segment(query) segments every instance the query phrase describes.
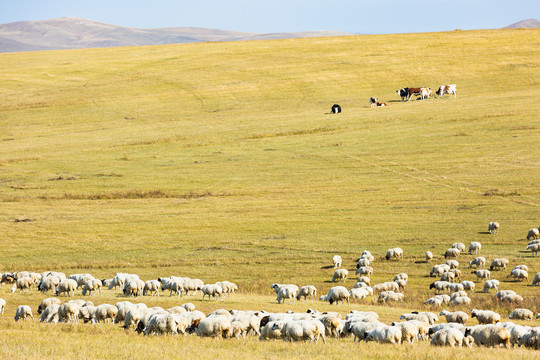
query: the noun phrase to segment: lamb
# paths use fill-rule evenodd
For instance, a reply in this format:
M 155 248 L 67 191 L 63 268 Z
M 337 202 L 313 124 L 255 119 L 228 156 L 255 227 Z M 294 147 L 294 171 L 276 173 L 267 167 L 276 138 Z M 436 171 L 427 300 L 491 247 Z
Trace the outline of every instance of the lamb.
M 445 258 L 455 258 L 459 257 L 459 256 L 461 252 L 459 249 L 455 248 L 451 248 L 447 249 L 444 255 Z
M 356 270 L 355 274 L 358 275 L 358 274 L 362 275 L 366 275 L 371 278 L 371 277 L 373 273 L 373 268 L 369 266 L 364 266 L 366 267 L 361 267 Z
M 475 283 L 471 281 L 462 281 L 461 283 L 466 291 L 473 291 L 475 288 Z
M 499 281 L 495 279 L 491 279 L 493 280 L 486 280 L 485 284 L 484 282 L 483 292 L 487 293 L 491 289 L 495 289 L 496 293 L 498 291 Z
M 457 242 L 452 245 L 452 248 L 456 248 L 457 249 L 461 252 L 463 252 L 465 249 L 465 244 Z
M 457 345 L 461 347 L 465 344 L 469 346 L 473 345 L 469 341 L 465 336 L 463 332 L 457 329 L 453 328 L 449 328 L 447 329 L 443 329 L 436 332 L 430 342 L 431 346 L 449 346 L 454 347 Z
M 42 310 L 40 318 L 40 322 L 55 323 L 59 321 L 59 315 L 58 313 L 60 305 L 58 304 L 52 304 L 48 306 L 43 310 Z
M 449 323 L 453 322 L 456 323 L 465 324 L 469 317 L 465 312 L 461 311 L 450 312 L 446 310 L 441 310 L 440 315 L 445 317 L 447 322 Z
M 49 305 L 56 304 L 60 305 L 61 303 L 61 301 L 59 299 L 55 298 L 47 298 L 43 300 L 42 300 L 37 310 L 38 314 L 41 314 Z
M 469 246 L 469 254 L 471 255 L 475 254 L 479 254 L 481 249 L 481 244 L 478 242 L 471 242 Z
M 332 287 L 329 291 L 326 297 L 327 301 L 329 301 L 330 305 L 331 305 L 335 302 L 337 306 L 341 300 L 342 304 L 346 300 L 348 305 L 350 305 L 349 298 L 350 300 L 350 296 L 348 291 L 345 287 L 341 286 L 335 286 L 337 287 Z
M 87 295 L 85 294 L 91 295 L 91 292 L 94 291 L 94 296 L 98 290 L 101 296 L 101 292 L 102 284 L 101 280 L 97 279 L 93 278 L 95 279 L 90 279 L 85 282 L 82 292 L 82 295 Z
M 495 324 L 501 321 L 501 317 L 499 314 L 489 310 L 482 310 L 472 309 L 471 312 L 471 318 L 477 318 L 479 324 Z
M 518 269 L 514 269 L 509 273 L 511 274 L 509 275 L 513 277 L 515 281 L 519 281 L 526 280 L 528 281 L 528 273 L 526 270 Z
M 505 258 L 499 258 L 493 260 L 490 267 L 490 271 L 497 270 L 506 269 L 507 265 L 509 264 L 509 260 Z
M 223 290 L 221 286 L 216 284 L 206 284 L 201 287 L 200 287 L 196 290 L 201 290 L 202 294 L 202 299 L 203 301 L 205 296 L 208 296 L 208 301 L 210 301 L 210 296 L 214 297 L 217 301 L 220 296 L 221 296 L 222 301 L 224 301 Z
M 540 272 L 538 272 L 537 274 L 536 272 L 534 279 L 533 277 L 532 286 L 538 286 L 540 283 Z
M 449 305 L 451 306 L 455 306 L 468 305 L 471 303 L 471 299 L 467 296 L 460 296 L 451 301 Z
M 516 308 L 510 313 L 509 318 L 509 319 L 520 320 L 527 320 L 532 321 L 534 316 L 534 314 L 531 310 L 522 308 Z
M 491 279 L 490 278 L 490 271 L 488 270 L 475 270 L 477 271 L 472 271 L 471 274 L 475 274 L 477 276 L 477 280 L 476 282 L 480 281 L 481 278 L 483 281 Z
M 69 302 L 63 304 L 59 306 L 58 313 L 59 317 L 59 321 L 66 322 L 72 321 L 74 322 L 78 322 L 78 319 L 80 310 L 80 306 L 76 303 L 69 303 Z M 70 280 L 74 281 L 75 280 L 69 279 L 66 280 Z
M 430 251 L 426 251 L 425 256 L 426 262 L 428 262 L 433 259 L 433 255 Z
M 112 323 L 116 317 L 118 312 L 118 308 L 116 306 L 108 304 L 100 304 L 102 305 L 98 305 L 92 315 L 92 323 L 107 322 L 108 322 L 110 319 Z
M 531 252 L 532 256 L 536 255 L 537 257 L 540 250 L 540 243 L 536 243 L 534 244 L 527 245 L 526 250 L 531 250 Z
M 481 345 L 492 347 L 498 346 L 502 344 L 508 348 L 510 344 L 510 334 L 508 330 L 504 327 L 493 325 L 478 325 L 473 327 L 467 327 L 465 331 L 465 336 L 472 336 L 476 345 Z
M 379 327 L 369 331 L 364 334 L 364 341 L 375 341 L 379 343 L 401 344 L 402 335 L 400 329 L 394 326 L 386 326 L 382 327 Z
M 490 234 L 495 233 L 497 233 L 499 229 L 499 223 L 497 222 L 489 222 L 488 227 L 488 231 Z
M 326 343 L 325 338 L 325 332 L 324 325 L 318 320 L 301 320 L 297 321 L 294 320 L 286 322 L 283 328 L 284 339 L 292 342 L 300 340 L 309 340 L 312 342 L 317 342 L 320 336 L 322 338 L 324 343 Z
M 482 268 L 484 267 L 486 263 L 486 259 L 483 257 L 477 257 L 470 261 L 469 264 L 469 268 L 472 268 L 473 266 L 478 269 L 478 268 Z
M 387 259 L 385 260 L 398 259 L 403 259 L 403 251 L 402 249 L 398 247 L 398 248 L 389 249 L 386 254 L 385 258 Z
M 159 296 L 159 289 L 161 284 L 160 283 L 158 280 L 149 280 L 145 282 L 143 289 L 143 296 L 145 296 L 149 291 L 151 296 L 154 296 L 154 294 L 158 296 Z
M 342 260 L 341 256 L 337 255 L 334 255 L 332 259 L 334 268 L 336 269 L 342 265 Z
M 540 233 L 539 229 L 533 228 L 529 230 L 527 234 L 527 240 L 536 239 L 539 237 L 540 237 Z
M 77 283 L 75 280 L 71 279 L 66 279 L 60 282 L 60 283 L 55 290 L 55 294 L 58 296 L 63 293 L 67 293 L 67 296 L 69 296 L 73 297 L 76 289 L 77 287 Z
M 226 316 L 213 316 L 211 317 L 207 317 L 201 320 L 198 325 L 195 331 L 198 336 L 203 337 L 218 337 L 229 338 L 232 326 L 231 322 L 230 317 Z
M 19 279 L 18 277 L 11 289 L 12 294 L 13 293 L 19 288 L 20 292 L 26 291 L 30 291 L 31 288 L 34 283 L 33 279 L 29 277 L 20 277 Z
M 300 300 L 303 295 L 305 301 L 307 298 L 308 297 L 315 299 L 317 295 L 317 290 L 315 286 L 311 285 L 305 285 L 307 286 L 302 286 L 299 290 L 297 295 L 296 296 L 296 300 Z
M 26 320 L 27 317 L 30 317 L 34 322 L 34 320 L 30 306 L 26 305 L 21 305 L 17 307 L 14 319 L 16 320 L 14 321 L 18 321 L 19 319 Z
M 337 269 L 334 273 L 331 281 L 334 282 L 338 281 L 337 282 L 341 281 L 345 282 L 347 277 L 348 277 L 348 270 L 346 269 Z

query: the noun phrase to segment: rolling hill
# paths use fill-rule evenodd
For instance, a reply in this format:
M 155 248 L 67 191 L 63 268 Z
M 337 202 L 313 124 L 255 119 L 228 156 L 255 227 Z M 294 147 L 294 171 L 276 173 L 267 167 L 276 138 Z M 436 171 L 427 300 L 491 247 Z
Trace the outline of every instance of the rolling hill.
M 540 28 L 540 21 L 536 19 L 526 19 L 528 20 L 523 20 L 509 25 L 502 28 L 507 29 L 526 28 Z

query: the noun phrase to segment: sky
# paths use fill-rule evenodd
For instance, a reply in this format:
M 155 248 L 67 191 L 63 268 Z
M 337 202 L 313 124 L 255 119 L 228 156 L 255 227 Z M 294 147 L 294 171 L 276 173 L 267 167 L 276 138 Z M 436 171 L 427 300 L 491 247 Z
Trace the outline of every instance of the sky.
M 525 19 L 534 18 L 540 20 L 540 0 L 332 0 L 268 0 L 264 1 L 250 0 L 0 0 L 0 24 L 18 21 L 41 20 L 62 17 L 78 17 L 121 26 L 142 28 L 183 27 L 199 27 L 259 33 L 329 30 L 363 34 L 405 33 L 499 28 Z

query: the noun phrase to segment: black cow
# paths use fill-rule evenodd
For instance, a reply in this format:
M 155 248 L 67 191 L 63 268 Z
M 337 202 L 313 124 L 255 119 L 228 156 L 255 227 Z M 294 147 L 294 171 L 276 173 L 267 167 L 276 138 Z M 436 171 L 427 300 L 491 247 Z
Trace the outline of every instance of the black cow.
M 334 104 L 331 109 L 331 113 L 341 113 L 341 109 L 340 105 L 336 104 Z

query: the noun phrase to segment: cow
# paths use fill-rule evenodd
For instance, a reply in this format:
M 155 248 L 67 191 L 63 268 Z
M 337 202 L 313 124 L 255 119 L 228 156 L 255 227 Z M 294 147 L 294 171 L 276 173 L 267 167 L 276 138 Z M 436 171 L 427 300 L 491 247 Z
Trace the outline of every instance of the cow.
M 331 113 L 341 113 L 341 109 L 340 105 L 336 104 L 334 104 L 331 109 Z
M 370 101 L 371 107 L 375 107 L 386 106 L 388 105 L 385 103 L 378 102 L 378 99 L 374 97 L 370 97 Z
M 400 96 L 402 101 L 407 98 L 408 94 L 408 90 L 410 90 L 407 88 L 403 88 L 401 89 L 396 91 L 399 96 Z
M 449 85 L 441 85 L 439 88 L 436 92 L 437 95 L 442 96 L 445 94 L 454 94 L 455 99 L 456 97 L 456 84 L 451 84 Z
M 422 100 L 426 98 L 428 98 L 432 95 L 432 91 L 431 88 L 428 88 L 422 87 L 420 93 Z

